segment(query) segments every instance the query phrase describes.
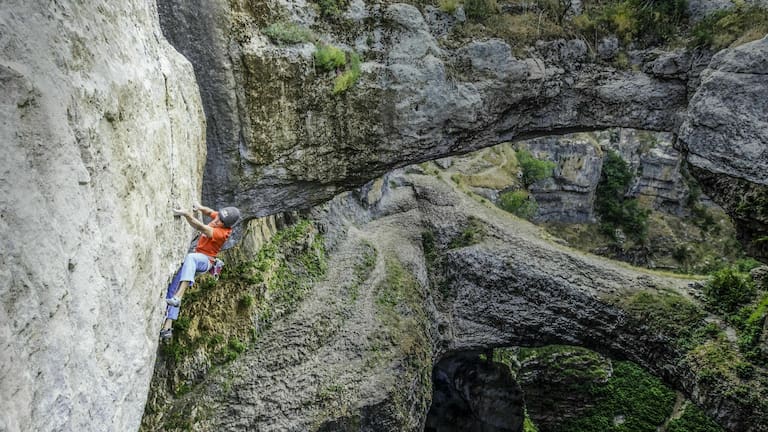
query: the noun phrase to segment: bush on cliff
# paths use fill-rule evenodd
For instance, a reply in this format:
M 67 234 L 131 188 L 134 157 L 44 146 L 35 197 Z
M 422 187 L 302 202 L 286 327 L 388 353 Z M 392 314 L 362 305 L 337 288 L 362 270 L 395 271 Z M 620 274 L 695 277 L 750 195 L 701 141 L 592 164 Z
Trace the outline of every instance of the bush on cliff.
M 595 210 L 601 219 L 601 229 L 605 234 L 613 236 L 618 227 L 627 235 L 636 241 L 641 242 L 646 238 L 648 219 L 650 211 L 641 208 L 637 200 L 625 197 L 633 178 L 628 165 L 615 151 L 609 150 L 603 162 L 601 176 L 596 192 L 595 203 Z
M 322 45 L 317 47 L 314 56 L 316 69 L 317 68 L 323 71 L 332 71 L 338 69 L 346 64 L 346 55 L 342 50 L 332 45 Z
M 506 211 L 512 213 L 521 218 L 529 219 L 534 216 L 538 208 L 535 198 L 526 191 L 524 190 L 518 190 L 514 191 L 509 191 L 501 194 L 499 198 L 499 206 Z
M 735 312 L 738 308 L 744 305 L 754 298 L 755 292 L 755 286 L 749 274 L 741 272 L 735 267 L 728 267 L 720 270 L 712 274 L 712 277 L 705 286 L 704 292 L 709 306 L 718 311 L 728 314 Z
M 715 50 L 719 50 L 730 46 L 748 42 L 763 37 L 768 31 L 768 10 L 754 5 L 748 5 L 742 2 L 730 9 L 717 11 L 709 15 L 695 25 L 691 32 L 692 37 L 690 45 L 694 47 L 705 47 Z
M 524 149 L 516 150 L 516 156 L 520 167 L 522 171 L 522 180 L 525 186 L 527 187 L 538 181 L 552 176 L 555 167 L 555 163 L 547 160 L 541 160 L 536 158 L 528 151 Z

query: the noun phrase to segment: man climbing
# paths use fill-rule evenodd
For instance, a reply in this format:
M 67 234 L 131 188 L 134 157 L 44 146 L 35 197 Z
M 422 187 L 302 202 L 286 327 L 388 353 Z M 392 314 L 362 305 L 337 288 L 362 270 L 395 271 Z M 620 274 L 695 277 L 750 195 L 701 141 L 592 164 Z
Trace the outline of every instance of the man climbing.
M 172 321 L 178 318 L 179 308 L 184 291 L 194 283 L 195 274 L 208 271 L 214 263 L 216 256 L 232 232 L 232 226 L 240 219 L 240 211 L 234 207 L 224 207 L 217 212 L 209 208 L 198 204 L 194 204 L 191 212 L 181 209 L 172 209 L 175 216 L 183 216 L 190 225 L 201 233 L 197 243 L 194 252 L 187 255 L 180 269 L 169 286 L 166 301 L 168 305 L 165 322 L 160 333 L 161 338 L 166 339 L 172 337 Z M 199 211 L 213 220 L 206 225 L 192 214 Z

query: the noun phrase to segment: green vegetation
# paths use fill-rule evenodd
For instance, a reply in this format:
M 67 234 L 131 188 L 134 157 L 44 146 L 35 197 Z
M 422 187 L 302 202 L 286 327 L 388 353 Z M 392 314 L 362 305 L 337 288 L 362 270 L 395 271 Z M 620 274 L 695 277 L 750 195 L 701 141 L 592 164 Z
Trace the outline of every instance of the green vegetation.
M 434 263 L 437 258 L 437 249 L 435 241 L 435 237 L 434 233 L 430 230 L 422 232 L 422 246 L 424 253 L 425 258 L 428 264 Z
M 525 412 L 525 416 L 523 426 L 523 432 L 539 432 L 533 421 L 530 418 L 528 414 L 527 409 Z
M 514 357 L 522 364 L 532 362 L 544 368 L 546 377 L 557 377 L 565 382 L 572 383 L 573 388 L 560 390 L 565 391 L 582 391 L 584 382 L 604 382 L 611 376 L 610 365 L 609 361 L 596 352 L 581 347 L 560 345 L 549 345 L 544 347 L 530 348 L 520 348 Z M 494 350 L 494 360 L 512 366 L 512 359 L 509 352 L 505 353 L 506 350 Z
M 580 347 L 553 345 L 535 348 L 494 349 L 494 360 L 509 365 L 521 381 L 524 390 L 546 388 L 554 397 L 546 401 L 538 400 L 527 400 L 526 420 L 529 411 L 536 416 L 558 411 L 558 395 L 567 395 L 561 400 L 570 405 L 573 400 L 586 400 L 585 410 L 576 418 L 563 419 L 561 423 L 548 426 L 548 430 L 568 432 L 654 432 L 671 416 L 676 398 L 675 392 L 637 365 L 626 361 L 612 361 L 595 352 Z M 686 404 L 682 416 L 670 422 L 675 428 L 666 430 L 701 432 L 723 432 L 694 405 Z M 531 411 L 535 409 L 548 412 Z
M 316 0 L 316 4 L 317 4 L 320 10 L 321 15 L 326 18 L 336 19 L 346 10 L 349 5 L 349 0 Z
M 620 229 L 629 237 L 638 242 L 642 242 L 646 238 L 647 232 L 647 222 L 650 211 L 641 208 L 637 199 L 631 199 L 625 197 L 633 178 L 628 165 L 615 151 L 609 150 L 603 162 L 601 177 L 597 187 L 595 201 L 595 211 L 600 216 L 601 224 L 601 229 L 605 234 L 614 236 L 616 229 Z
M 332 45 L 318 45 L 314 55 L 315 63 L 315 67 L 323 71 L 334 71 L 340 68 L 346 64 L 346 54 L 340 49 Z
M 467 218 L 466 226 L 463 229 L 461 233 L 451 240 L 448 246 L 449 249 L 459 248 L 469 246 L 480 242 L 486 234 L 485 227 L 481 221 L 475 217 L 471 216 Z
M 566 421 L 554 430 L 573 432 L 646 432 L 655 431 L 671 413 L 676 395 L 658 379 L 650 375 L 633 362 L 613 362 L 614 374 L 605 385 L 590 385 L 587 391 L 595 399 L 595 405 L 582 417 Z M 614 419 L 619 416 L 623 416 L 625 422 L 614 425 Z
M 350 67 L 337 77 L 334 83 L 333 94 L 338 94 L 344 92 L 353 85 L 358 79 L 361 73 L 360 58 L 358 54 L 353 51 L 350 55 Z
M 249 293 L 245 293 L 240 297 L 239 304 L 240 309 L 247 310 L 251 308 L 255 301 L 255 299 L 253 295 Z
M 361 285 L 370 275 L 376 264 L 377 251 L 368 241 L 363 241 L 364 251 L 360 256 L 360 260 L 354 265 L 354 279 L 351 284 L 348 291 L 349 301 L 354 303 L 357 299 L 359 295 L 359 290 Z
M 768 366 L 768 354 L 760 348 L 760 339 L 762 335 L 766 319 L 768 319 L 768 294 L 764 294 L 758 302 L 745 306 L 738 311 L 740 312 L 731 318 L 732 324 L 737 327 L 739 334 L 738 342 L 739 348 L 747 359 L 763 366 Z
M 499 197 L 499 207 L 522 218 L 529 219 L 535 215 L 538 208 L 538 205 L 534 197 L 525 190 L 503 192 Z
M 499 9 L 496 0 L 464 0 L 464 10 L 467 17 L 473 20 L 480 21 L 485 19 L 494 14 L 498 13 Z
M 678 418 L 671 420 L 667 426 L 666 432 L 723 432 L 723 429 L 713 421 L 707 417 L 704 411 L 689 402 L 684 405 L 682 415 Z
M 687 19 L 686 9 L 687 5 L 685 0 L 669 0 L 649 2 L 642 0 L 625 0 L 621 1 L 613 1 L 587 2 L 584 13 L 574 19 L 576 28 L 579 34 L 589 38 L 593 37 L 597 39 L 609 35 L 616 35 L 626 44 L 633 42 L 644 47 L 668 43 L 679 37 Z
M 704 325 L 703 319 L 705 315 L 703 311 L 693 303 L 677 293 L 665 291 L 641 291 L 623 300 L 625 309 L 634 317 L 658 331 L 677 336 L 681 344 L 689 339 L 697 328 Z
M 377 362 L 383 360 L 380 350 L 388 345 L 395 349 L 395 358 L 402 358 L 403 375 L 400 382 L 413 383 L 413 388 L 419 388 L 417 392 L 404 389 L 395 390 L 391 396 L 395 409 L 402 418 L 407 418 L 412 409 L 423 409 L 426 413 L 428 395 L 432 393 L 431 385 L 432 357 L 427 330 L 425 326 L 428 322 L 426 315 L 424 295 L 418 282 L 413 274 L 394 258 L 386 258 L 386 278 L 375 288 L 375 302 L 378 318 L 382 325 L 381 339 L 373 341 L 378 347 L 374 356 Z
M 459 0 L 439 0 L 438 5 L 441 11 L 451 14 L 455 12 L 457 9 L 459 4 Z
M 571 2 L 560 0 L 536 0 L 532 2 L 511 1 L 512 12 L 500 12 L 495 0 L 474 0 L 465 3 L 465 12 L 470 20 L 457 30 L 456 37 L 475 37 L 483 35 L 502 38 L 513 46 L 531 45 L 538 40 L 551 40 L 560 38 L 581 39 L 595 47 L 604 37 L 615 36 L 625 45 L 633 44 L 640 48 L 674 43 L 686 37 L 687 19 L 686 0 L 669 0 L 648 2 L 643 0 L 588 0 L 583 2 L 583 10 L 581 14 L 571 18 L 566 17 Z
M 528 151 L 524 149 L 516 150 L 516 155 L 518 163 L 522 171 L 522 178 L 523 184 L 527 187 L 538 181 L 552 176 L 555 163 L 547 160 L 541 160 L 536 158 Z
M 739 271 L 737 267 L 729 267 L 715 272 L 705 286 L 704 292 L 708 306 L 717 311 L 728 314 L 736 311 L 736 309 L 753 299 L 755 294 L 755 286 L 749 274 Z
M 691 31 L 692 37 L 690 45 L 707 47 L 716 50 L 762 38 L 768 31 L 768 10 L 755 5 L 748 5 L 742 1 L 730 9 L 717 11 L 709 15 L 695 25 Z
M 247 340 L 257 336 L 260 330 L 268 326 L 279 317 L 292 312 L 308 290 L 312 282 L 323 275 L 325 270 L 325 254 L 321 236 L 317 235 L 311 223 L 305 220 L 276 233 L 271 240 L 262 247 L 254 260 L 225 266 L 218 283 L 206 275 L 198 276 L 198 282 L 188 289 L 184 299 L 184 310 L 174 325 L 174 336 L 170 343 L 162 344 L 162 350 L 166 358 L 178 363 L 197 350 L 204 350 L 213 364 L 222 364 L 233 360 L 247 348 Z M 260 325 L 256 330 L 253 326 L 253 313 Z M 221 298 L 232 299 L 227 302 L 221 302 Z M 234 309 L 241 312 L 233 316 Z
M 349 53 L 349 62 L 347 59 L 347 54 L 339 48 L 332 45 L 318 45 L 314 55 L 316 68 L 321 71 L 326 72 L 337 72 L 334 82 L 332 93 L 336 95 L 344 92 L 354 85 L 359 78 L 361 73 L 361 60 L 359 55 L 355 52 Z M 338 73 L 347 65 L 349 66 L 342 72 Z
M 607 37 L 616 37 L 620 42 L 620 49 L 611 61 L 618 67 L 630 68 L 627 47 L 644 48 L 655 46 L 679 46 L 687 43 L 691 47 L 706 47 L 716 50 L 762 38 L 768 31 L 768 10 L 757 5 L 750 5 L 742 1 L 736 1 L 733 8 L 713 13 L 690 27 L 686 0 L 647 1 L 643 0 L 586 0 L 582 2 L 582 13 L 576 16 L 568 16 L 570 2 L 563 0 L 537 0 L 531 1 L 515 0 L 505 3 L 503 8 L 498 7 L 496 0 L 466 0 L 463 7 L 469 20 L 454 30 L 454 39 L 485 37 L 497 37 L 505 40 L 513 47 L 529 46 L 540 40 L 569 39 L 581 39 L 591 45 L 594 53 L 599 42 Z M 452 9 L 447 5 L 442 9 L 450 13 Z M 442 0 L 441 5 L 450 1 Z
M 307 42 L 314 42 L 317 38 L 315 34 L 309 29 L 290 22 L 282 21 L 271 24 L 263 30 L 263 33 L 275 42 L 279 42 L 293 44 Z

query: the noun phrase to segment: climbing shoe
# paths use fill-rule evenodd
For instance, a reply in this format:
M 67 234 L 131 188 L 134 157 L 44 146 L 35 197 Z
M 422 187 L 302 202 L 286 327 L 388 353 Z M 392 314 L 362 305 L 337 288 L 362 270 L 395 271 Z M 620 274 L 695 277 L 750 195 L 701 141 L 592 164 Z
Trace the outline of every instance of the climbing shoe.
M 161 330 L 160 333 L 160 338 L 164 340 L 166 340 L 172 338 L 172 329 L 168 329 L 164 330 Z
M 178 307 L 180 306 L 181 300 L 181 299 L 175 296 L 174 296 L 170 298 L 166 298 L 166 303 L 171 306 Z

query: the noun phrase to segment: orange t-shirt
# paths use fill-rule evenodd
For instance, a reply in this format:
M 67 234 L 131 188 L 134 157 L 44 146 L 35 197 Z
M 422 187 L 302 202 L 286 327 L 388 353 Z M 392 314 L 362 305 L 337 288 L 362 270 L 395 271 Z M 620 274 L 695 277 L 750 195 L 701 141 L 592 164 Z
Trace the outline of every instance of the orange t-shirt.
M 232 232 L 232 228 L 222 227 L 214 227 L 212 237 L 209 237 L 202 232 L 200 236 L 195 249 L 195 252 L 204 254 L 210 257 L 215 257 L 218 253 Z M 218 212 L 212 212 L 210 216 L 214 219 L 218 216 Z

